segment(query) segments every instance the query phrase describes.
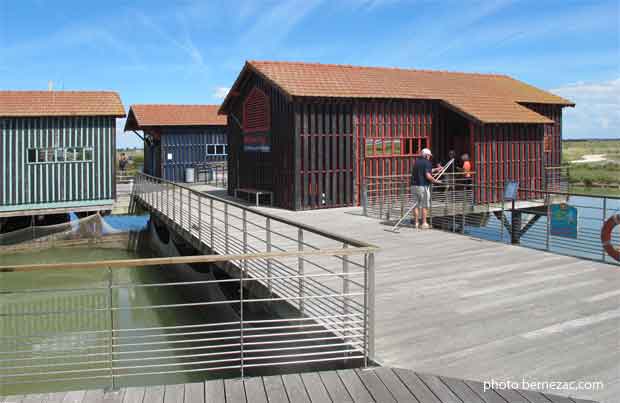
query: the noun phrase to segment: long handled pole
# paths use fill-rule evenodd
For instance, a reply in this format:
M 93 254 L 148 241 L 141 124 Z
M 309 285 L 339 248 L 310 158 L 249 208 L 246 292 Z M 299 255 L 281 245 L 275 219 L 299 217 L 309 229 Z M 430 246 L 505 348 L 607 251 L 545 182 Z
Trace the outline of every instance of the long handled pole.
M 414 203 L 403 215 L 395 225 L 391 228 L 390 232 L 397 232 L 397 229 L 405 219 L 405 218 L 409 216 L 413 209 L 417 207 L 417 203 Z M 437 180 L 441 177 L 454 162 L 454 159 L 451 159 L 436 175 L 434 178 Z

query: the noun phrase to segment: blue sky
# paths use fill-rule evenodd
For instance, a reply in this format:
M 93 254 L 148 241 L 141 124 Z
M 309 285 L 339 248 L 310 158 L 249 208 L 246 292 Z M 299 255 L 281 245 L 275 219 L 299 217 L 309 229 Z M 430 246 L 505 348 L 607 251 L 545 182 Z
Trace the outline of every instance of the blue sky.
M 529 1 L 414 1 L 376 0 L 188 1 L 56 1 L 0 0 L 0 89 L 46 89 L 50 79 L 57 89 L 106 89 L 119 91 L 126 108 L 133 103 L 218 103 L 236 77 L 246 59 L 289 60 L 450 70 L 504 73 L 567 97 L 577 103 L 577 108 L 565 110 L 564 133 L 567 138 L 620 137 L 620 13 L 618 0 L 602 1 L 543 0 Z M 119 133 L 119 145 L 140 145 L 135 135 Z

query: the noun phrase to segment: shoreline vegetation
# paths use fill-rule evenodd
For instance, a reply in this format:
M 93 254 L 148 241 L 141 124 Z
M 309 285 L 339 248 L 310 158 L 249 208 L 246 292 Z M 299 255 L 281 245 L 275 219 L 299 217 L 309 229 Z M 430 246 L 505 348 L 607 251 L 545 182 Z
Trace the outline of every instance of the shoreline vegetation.
M 606 196 L 620 196 L 620 140 L 594 140 L 564 140 L 562 150 L 562 164 L 569 182 L 571 192 Z
M 562 153 L 562 162 L 563 170 L 567 177 L 571 192 L 603 196 L 620 196 L 620 140 L 594 139 L 590 140 L 563 140 Z M 130 161 L 128 165 L 126 174 L 132 176 L 141 170 L 144 163 L 143 149 L 136 148 L 132 149 L 117 149 L 117 165 L 122 151 L 126 154 Z

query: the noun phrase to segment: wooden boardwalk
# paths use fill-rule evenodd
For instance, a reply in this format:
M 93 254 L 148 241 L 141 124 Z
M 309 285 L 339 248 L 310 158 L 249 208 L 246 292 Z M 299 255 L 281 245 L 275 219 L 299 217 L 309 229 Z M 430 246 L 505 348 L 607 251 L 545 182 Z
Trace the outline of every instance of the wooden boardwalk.
M 441 231 L 419 231 L 404 227 L 399 234 L 384 231 L 388 227 L 362 215 L 358 207 L 297 212 L 261 207 L 266 212 L 377 245 L 382 249 L 376 254 L 376 300 L 375 347 L 377 359 L 381 364 L 463 379 L 484 380 L 583 381 L 601 381 L 605 386 L 600 390 L 565 391 L 561 394 L 617 403 L 620 391 L 620 271 L 616 266 L 463 236 Z M 219 196 L 227 196 L 221 191 L 212 191 Z
M 536 392 L 510 389 L 485 390 L 482 383 L 418 373 L 410 370 L 383 368 L 313 372 L 239 379 L 211 380 L 201 383 L 159 386 L 133 387 L 107 392 L 100 390 L 78 391 L 18 396 L 0 397 L 0 403 L 330 403 L 350 402 L 355 403 L 390 403 L 394 402 L 413 403 L 585 403 L 589 401 Z

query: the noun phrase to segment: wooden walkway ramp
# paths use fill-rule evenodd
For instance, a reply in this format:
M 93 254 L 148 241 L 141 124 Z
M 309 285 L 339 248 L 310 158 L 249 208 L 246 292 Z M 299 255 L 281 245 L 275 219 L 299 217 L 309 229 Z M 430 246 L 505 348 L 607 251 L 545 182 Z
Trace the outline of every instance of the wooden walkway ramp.
M 596 390 L 565 390 L 561 394 L 610 403 L 617 403 L 620 390 L 620 272 L 616 266 L 552 254 L 527 248 L 496 243 L 440 231 L 419 231 L 404 227 L 399 234 L 384 231 L 388 227 L 377 220 L 363 216 L 360 208 L 329 209 L 298 212 L 262 207 L 259 211 L 376 245 L 380 248 L 375 259 L 375 358 L 381 365 L 407 369 L 462 379 L 484 380 L 601 382 L 604 386 Z M 178 218 L 190 207 L 184 199 L 178 199 L 172 209 Z M 307 236 L 304 240 L 318 247 L 334 247 L 326 239 Z M 257 249 L 265 246 L 254 238 L 262 236 L 261 230 L 249 230 L 251 247 Z M 222 190 L 202 188 L 207 192 L 223 198 L 228 197 Z M 293 249 L 297 244 L 281 239 L 281 246 Z M 274 223 L 274 231 L 286 231 Z M 231 230 L 236 238 L 242 236 L 238 231 Z
M 0 397 L 0 403 L 332 403 L 348 402 L 353 403 L 390 403 L 394 402 L 413 403 L 587 403 L 592 401 L 574 399 L 531 391 L 508 389 L 485 390 L 483 384 L 473 381 L 467 381 L 418 373 L 406 369 L 374 368 L 365 370 L 345 370 L 314 372 L 238 379 L 210 380 L 203 383 L 157 386 L 133 387 L 107 392 L 100 390 L 78 391 L 18 396 Z

